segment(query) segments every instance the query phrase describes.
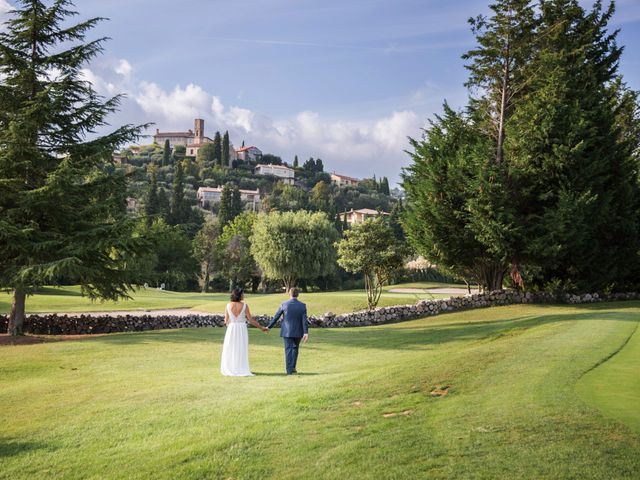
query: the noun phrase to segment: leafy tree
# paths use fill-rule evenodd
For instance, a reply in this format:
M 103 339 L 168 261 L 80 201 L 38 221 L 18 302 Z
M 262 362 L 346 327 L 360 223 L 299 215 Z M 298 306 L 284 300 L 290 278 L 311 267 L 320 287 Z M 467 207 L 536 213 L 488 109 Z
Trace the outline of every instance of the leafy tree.
M 225 226 L 239 215 L 243 211 L 239 188 L 234 183 L 228 183 L 224 185 L 222 190 L 218 214 L 219 227 L 221 231 Z
M 156 218 L 159 212 L 158 192 L 157 179 L 157 173 L 154 165 L 150 165 L 148 170 L 150 179 L 149 186 L 145 200 L 145 216 L 147 224 L 150 226 L 154 218 Z
M 196 161 L 202 171 L 205 167 L 216 160 L 215 153 L 215 147 L 213 143 L 206 143 L 197 149 Z
M 402 266 L 406 252 L 402 244 L 397 241 L 391 228 L 380 218 L 366 220 L 360 224 L 355 225 L 349 230 L 345 232 L 343 238 L 336 244 L 338 252 L 338 264 L 348 272 L 362 274 L 364 278 L 369 310 L 375 308 L 379 300 L 383 287 Z
M 508 264 L 514 285 L 544 288 L 549 282 L 567 289 L 591 290 L 630 283 L 638 271 L 639 227 L 639 196 L 636 174 L 638 163 L 637 97 L 626 90 L 617 69 L 622 49 L 616 45 L 617 32 L 609 32 L 608 24 L 613 14 L 613 4 L 605 9 L 599 1 L 587 13 L 576 0 L 547 0 L 534 10 L 527 1 L 503 0 L 492 5 L 493 17 L 471 22 L 479 47 L 468 54 L 470 77 L 468 84 L 476 93 L 463 115 L 446 110 L 420 142 L 412 142 L 414 163 L 403 180 L 410 203 L 404 223 L 412 243 L 434 264 L 464 278 L 476 276 L 482 288 L 499 288 Z
M 228 279 L 230 290 L 235 286 L 245 286 L 254 278 L 260 276 L 259 270 L 255 261 L 251 253 L 251 237 L 254 225 L 257 218 L 256 214 L 251 212 L 247 212 L 237 216 L 234 220 L 225 226 L 218 240 L 218 255 L 221 272 Z
M 218 242 L 220 229 L 218 225 L 215 221 L 207 221 L 198 232 L 192 242 L 193 257 L 199 262 L 200 268 L 200 281 L 202 294 L 208 291 L 211 276 L 216 263 L 216 247 Z
M 161 219 L 156 219 L 142 235 L 152 243 L 152 248 L 146 252 L 148 269 L 145 274 L 148 278 L 144 280 L 159 288 L 164 283 L 167 290 L 183 291 L 193 286 L 198 269 L 198 263 L 192 253 L 192 244 L 180 226 L 171 226 Z
M 501 289 L 506 265 L 500 257 L 492 253 L 476 236 L 470 227 L 472 219 L 467 205 L 477 193 L 474 182 L 478 174 L 478 165 L 472 160 L 476 157 L 491 153 L 492 145 L 474 125 L 471 119 L 454 111 L 445 103 L 443 115 L 436 117 L 424 131 L 422 140 L 409 139 L 414 150 L 411 154 L 413 164 L 403 173 L 403 186 L 407 194 L 407 208 L 404 214 L 404 226 L 409 240 L 416 251 L 441 270 L 455 277 L 474 280 L 485 290 Z
M 86 63 L 101 53 L 105 38 L 86 42 L 85 35 L 102 20 L 96 17 L 76 24 L 68 22 L 73 15 L 68 1 L 58 0 L 49 7 L 37 0 L 17 0 L 0 35 L 0 181 L 0 286 L 13 291 L 13 300 L 7 329 L 12 336 L 23 332 L 26 297 L 36 285 L 55 284 L 63 280 L 81 283 L 83 293 L 95 298 L 115 299 L 126 296 L 131 286 L 125 267 L 128 258 L 146 244 L 132 237 L 132 225 L 125 212 L 126 187 L 124 175 L 115 174 L 110 164 L 112 153 L 138 137 L 141 128 L 126 125 L 105 136 L 94 137 L 94 132 L 107 124 L 106 118 L 117 110 L 121 96 L 103 100 L 81 76 L 81 70 Z
M 315 164 L 315 171 L 318 172 L 323 172 L 324 170 L 323 161 L 319 158 L 317 158 Z
M 173 149 L 172 156 L 172 163 L 176 163 L 181 161 L 185 158 L 186 154 L 186 146 L 184 145 L 175 145 Z
M 262 272 L 268 278 L 282 281 L 286 289 L 293 287 L 300 278 L 311 280 L 331 273 L 335 267 L 335 250 L 333 245 L 339 235 L 324 213 L 292 212 L 272 212 L 268 214 L 260 214 L 257 219 L 251 239 L 251 252 Z
M 213 142 L 213 157 L 218 165 L 224 166 L 223 162 L 222 151 L 222 141 L 221 136 L 219 131 L 216 131 Z
M 330 185 L 321 181 L 314 186 L 309 195 L 309 204 L 311 208 L 317 211 L 322 211 L 328 214 L 334 213 L 334 207 L 332 195 L 332 190 Z
M 565 289 L 592 290 L 632 281 L 637 264 L 638 238 L 638 182 L 631 173 L 637 171 L 638 164 L 632 153 L 633 145 L 638 146 L 638 137 L 630 142 L 619 122 L 618 109 L 632 108 L 636 101 L 624 96 L 618 69 L 622 48 L 616 44 L 617 32 L 609 32 L 608 23 L 614 12 L 613 3 L 605 10 L 599 2 L 588 13 L 574 0 L 554 0 L 541 4 L 538 51 L 531 61 L 527 93 L 519 102 L 507 130 L 505 152 L 512 160 L 511 183 L 522 187 L 514 199 L 516 213 L 513 255 L 525 262 L 524 277 L 534 287 L 544 287 L 549 281 L 563 285 Z
M 313 157 L 311 157 L 303 163 L 303 167 L 302 168 L 306 171 L 311 172 L 315 172 L 316 170 L 316 163 Z
M 515 225 L 514 201 L 520 194 L 511 179 L 510 159 L 505 158 L 504 144 L 510 119 L 515 112 L 516 105 L 527 93 L 533 73 L 530 67 L 530 62 L 535 53 L 539 23 L 531 0 L 498 0 L 490 6 L 492 13 L 491 17 L 480 16 L 470 21 L 472 31 L 479 45 L 462 57 L 470 62 L 466 66 L 470 73 L 466 86 L 481 94 L 472 98 L 470 106 L 474 113 L 476 126 L 493 142 L 493 153 L 479 159 L 481 172 L 477 177 L 477 188 L 480 193 L 470 205 L 473 215 L 472 227 L 493 253 L 511 264 L 512 279 L 522 287 L 520 271 L 521 258 L 515 253 L 517 232 L 510 227 Z
M 230 142 L 229 135 L 228 131 L 225 131 L 222 141 L 221 157 L 222 159 L 222 166 L 226 167 L 230 166 Z
M 171 150 L 170 143 L 169 139 L 166 139 L 164 143 L 163 152 L 163 158 L 161 167 L 162 166 L 166 166 L 170 165 L 171 161 Z
M 291 185 L 287 185 L 279 181 L 274 187 L 271 193 L 264 199 L 263 206 L 266 211 L 272 211 L 276 210 L 281 211 L 294 211 L 305 210 L 307 207 L 307 198 L 304 191 Z
M 260 163 L 265 164 L 282 165 L 283 163 L 281 157 L 268 153 L 262 156 Z

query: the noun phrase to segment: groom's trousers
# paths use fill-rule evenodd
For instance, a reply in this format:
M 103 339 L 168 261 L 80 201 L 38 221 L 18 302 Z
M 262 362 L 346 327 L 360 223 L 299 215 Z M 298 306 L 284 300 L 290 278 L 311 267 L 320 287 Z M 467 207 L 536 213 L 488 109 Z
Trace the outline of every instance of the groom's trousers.
M 287 375 L 293 373 L 296 369 L 296 365 L 298 356 L 299 346 L 301 339 L 300 337 L 283 337 L 284 341 L 285 353 L 285 358 Z

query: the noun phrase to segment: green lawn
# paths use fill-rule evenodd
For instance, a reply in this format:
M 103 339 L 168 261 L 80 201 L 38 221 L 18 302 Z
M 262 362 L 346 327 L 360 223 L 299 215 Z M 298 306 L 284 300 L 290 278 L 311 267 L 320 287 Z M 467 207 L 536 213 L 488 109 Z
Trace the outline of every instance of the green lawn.
M 250 335 L 251 362 L 256 378 L 223 378 L 218 372 L 223 328 L 119 334 L 76 341 L 0 348 L 0 479 L 192 479 L 215 478 L 258 479 L 412 479 L 423 478 L 446 479 L 636 479 L 640 477 L 640 434 L 626 418 L 615 420 L 582 400 L 575 387 L 582 375 L 621 347 L 640 322 L 640 302 L 582 306 L 513 306 L 455 313 L 409 322 L 368 328 L 312 330 L 310 343 L 302 348 L 298 377 L 283 376 L 283 351 L 276 331 L 266 335 L 252 328 Z M 615 385 L 627 385 L 638 369 L 621 374 Z M 448 396 L 432 397 L 430 391 L 448 386 Z M 621 360 L 626 348 L 613 358 Z
M 636 328 L 628 343 L 610 359 L 585 375 L 578 383 L 577 388 L 580 395 L 588 402 L 612 418 L 616 419 L 628 425 L 640 433 L 640 329 Z
M 207 312 L 222 313 L 229 299 L 229 294 L 217 293 L 209 294 L 162 291 L 155 289 L 141 289 L 134 293 L 131 300 L 116 302 L 93 302 L 81 294 L 78 286 L 56 288 L 45 287 L 37 294 L 27 298 L 27 313 L 48 312 L 91 312 L 125 310 L 191 308 Z M 301 294 L 301 300 L 307 303 L 310 315 L 320 315 L 326 312 L 343 313 L 366 309 L 367 302 L 364 290 Z M 286 300 L 287 296 L 283 294 L 247 294 L 246 299 L 255 314 L 274 314 L 282 301 Z M 451 295 L 437 294 L 401 294 L 384 291 L 378 306 L 385 306 L 414 303 L 420 299 L 446 298 Z M 6 293 L 0 293 L 0 313 L 6 313 L 10 311 L 11 297 Z M 424 283 L 422 288 L 437 288 L 448 285 L 445 284 Z M 406 285 L 386 288 L 400 288 Z

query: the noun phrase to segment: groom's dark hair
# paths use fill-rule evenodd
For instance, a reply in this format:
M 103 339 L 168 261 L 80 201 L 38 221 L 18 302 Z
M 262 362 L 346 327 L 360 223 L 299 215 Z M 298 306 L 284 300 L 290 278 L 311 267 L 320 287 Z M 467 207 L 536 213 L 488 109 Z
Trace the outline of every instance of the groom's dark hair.
M 230 300 L 233 302 L 237 302 L 241 301 L 243 294 L 243 289 L 241 288 L 235 287 L 231 293 Z
M 289 291 L 291 297 L 296 298 L 299 296 L 299 289 L 294 287 L 295 288 L 291 288 Z

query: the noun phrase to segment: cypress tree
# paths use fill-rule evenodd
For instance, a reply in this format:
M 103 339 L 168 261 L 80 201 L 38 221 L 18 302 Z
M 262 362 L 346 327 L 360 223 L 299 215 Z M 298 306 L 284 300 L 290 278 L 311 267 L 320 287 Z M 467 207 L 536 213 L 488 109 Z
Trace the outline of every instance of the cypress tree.
M 166 139 L 164 143 L 163 154 L 162 166 L 166 166 L 170 165 L 171 161 L 171 150 L 170 143 L 169 139 Z
M 222 165 L 226 167 L 230 167 L 230 142 L 229 135 L 228 131 L 225 131 L 222 142 L 222 152 L 221 156 L 222 160 Z
M 169 223 L 172 225 L 176 225 L 184 222 L 184 214 L 185 210 L 184 197 L 184 175 L 182 162 L 175 162 L 170 203 L 170 212 Z
M 145 200 L 145 220 L 147 225 L 150 226 L 154 219 L 159 214 L 158 190 L 157 183 L 157 175 L 155 166 L 151 165 L 149 168 L 149 186 Z
M 123 175 L 115 174 L 109 167 L 112 154 L 123 145 L 136 139 L 141 129 L 128 124 L 104 136 L 86 138 L 107 124 L 106 118 L 117 110 L 121 97 L 102 99 L 81 76 L 82 67 L 101 52 L 105 38 L 85 42 L 86 34 L 100 22 L 100 17 L 73 24 L 68 21 L 75 15 L 69 1 L 58 0 L 49 7 L 39 0 L 17 0 L 0 37 L 0 71 L 3 78 L 0 84 L 0 174 L 0 286 L 12 290 L 13 298 L 8 327 L 10 335 L 22 335 L 26 297 L 38 285 L 70 281 L 81 283 L 83 293 L 93 298 L 114 299 L 128 295 L 130 277 L 124 267 L 128 255 L 139 250 L 142 244 L 131 237 L 131 221 L 126 218 L 126 183 Z
M 389 196 L 390 194 L 390 190 L 388 178 L 386 176 L 381 179 L 380 188 L 380 192 L 385 195 Z
M 298 168 L 299 166 L 299 160 L 297 155 L 295 155 L 293 165 L 294 168 Z
M 528 94 L 521 99 L 509 131 L 510 135 L 505 147 L 514 161 L 513 183 L 525 186 L 527 194 L 517 205 L 520 244 L 523 248 L 522 257 L 539 267 L 529 273 L 531 285 L 543 287 L 550 281 L 567 289 L 592 290 L 623 283 L 632 279 L 638 245 L 638 184 L 631 173 L 638 168 L 619 124 L 617 111 L 624 100 L 620 97 L 618 63 L 623 49 L 616 44 L 617 32 L 608 32 L 608 24 L 614 12 L 613 3 L 605 10 L 599 1 L 588 13 L 574 0 L 551 0 L 542 3 L 538 53 L 532 61 Z
M 214 138 L 213 145 L 213 155 L 214 161 L 220 165 L 222 165 L 223 160 L 222 157 L 222 141 L 221 136 L 219 131 L 216 131 Z

